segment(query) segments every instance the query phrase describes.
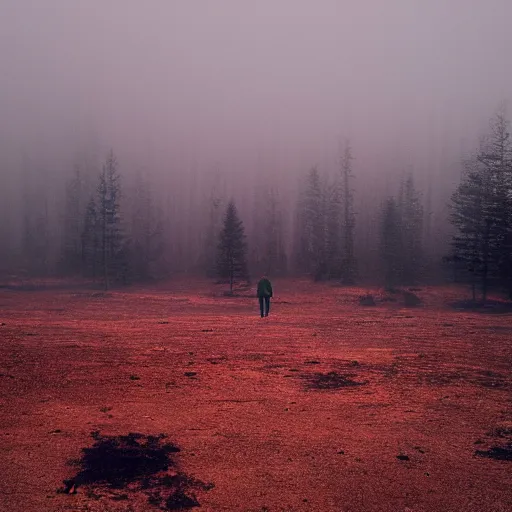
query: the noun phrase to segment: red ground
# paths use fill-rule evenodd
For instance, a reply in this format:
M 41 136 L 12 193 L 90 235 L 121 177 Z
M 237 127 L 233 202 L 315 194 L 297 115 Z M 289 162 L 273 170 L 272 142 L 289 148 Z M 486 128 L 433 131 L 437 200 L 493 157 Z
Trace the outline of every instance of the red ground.
M 512 462 L 475 456 L 475 451 L 507 443 L 512 431 L 512 316 L 451 310 L 446 304 L 462 290 L 422 290 L 423 307 L 407 310 L 392 302 L 369 308 L 360 306 L 357 298 L 363 291 L 292 281 L 274 284 L 278 292 L 269 319 L 259 319 L 256 298 L 215 296 L 205 283 L 188 290 L 183 283 L 157 289 L 129 289 L 104 295 L 85 290 L 35 291 L 0 290 L 0 378 L 0 511 L 154 510 L 142 493 L 132 493 L 129 500 L 114 501 L 107 492 L 81 487 L 72 496 L 55 492 L 78 471 L 67 462 L 80 457 L 81 449 L 92 445 L 91 430 L 107 435 L 164 433 L 182 449 L 177 458 L 184 473 L 216 486 L 211 490 L 194 490 L 203 511 L 315 511 L 503 512 L 512 510 Z M 307 377 L 335 371 L 365 385 L 338 389 L 313 389 Z

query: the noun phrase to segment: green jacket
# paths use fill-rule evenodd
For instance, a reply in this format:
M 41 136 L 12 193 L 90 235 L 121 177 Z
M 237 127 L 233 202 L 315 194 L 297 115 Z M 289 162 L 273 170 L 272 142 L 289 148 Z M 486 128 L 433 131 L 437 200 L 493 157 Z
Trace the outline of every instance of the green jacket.
M 260 297 L 272 297 L 273 295 L 272 286 L 270 282 L 267 278 L 263 278 L 258 282 L 257 291 L 257 296 Z

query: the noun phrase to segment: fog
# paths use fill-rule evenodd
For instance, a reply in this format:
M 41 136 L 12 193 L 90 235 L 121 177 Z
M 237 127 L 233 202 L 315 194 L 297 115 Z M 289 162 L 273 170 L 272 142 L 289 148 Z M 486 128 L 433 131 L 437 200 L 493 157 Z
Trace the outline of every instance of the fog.
M 341 144 L 349 138 L 353 150 L 356 194 L 377 185 L 393 189 L 388 177 L 412 170 L 424 191 L 430 181 L 441 209 L 459 175 L 458 163 L 466 151 L 471 151 L 487 128 L 489 118 L 512 93 L 512 69 L 510 65 L 512 4 L 509 0 L 416 0 L 320 1 L 280 0 L 199 2 L 159 0 L 144 2 L 136 0 L 1 0 L 0 5 L 0 150 L 0 175 L 5 185 L 14 184 L 7 200 L 14 204 L 18 187 L 17 176 L 28 164 L 37 172 L 62 175 L 80 155 L 91 153 L 102 159 L 112 147 L 122 169 L 149 169 L 165 183 L 168 176 L 192 176 L 201 181 L 219 171 L 236 174 L 249 186 L 261 180 L 268 184 L 306 171 L 315 164 L 322 172 L 336 169 Z

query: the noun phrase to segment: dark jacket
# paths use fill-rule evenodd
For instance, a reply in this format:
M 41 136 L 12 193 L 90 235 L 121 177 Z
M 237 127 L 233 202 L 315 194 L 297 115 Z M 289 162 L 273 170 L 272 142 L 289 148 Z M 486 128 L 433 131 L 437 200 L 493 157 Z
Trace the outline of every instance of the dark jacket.
M 257 296 L 260 297 L 272 297 L 273 295 L 272 286 L 270 282 L 267 278 L 263 278 L 258 282 L 257 291 Z

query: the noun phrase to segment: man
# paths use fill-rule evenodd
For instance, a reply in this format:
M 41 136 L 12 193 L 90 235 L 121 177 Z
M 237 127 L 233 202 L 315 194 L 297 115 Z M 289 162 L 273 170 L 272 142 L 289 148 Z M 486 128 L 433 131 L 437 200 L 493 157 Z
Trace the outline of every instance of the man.
M 273 295 L 272 287 L 271 283 L 267 277 L 263 276 L 258 283 L 257 290 L 257 295 L 259 300 L 260 310 L 261 317 L 267 317 L 269 313 L 270 303 L 270 299 Z

